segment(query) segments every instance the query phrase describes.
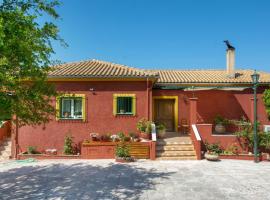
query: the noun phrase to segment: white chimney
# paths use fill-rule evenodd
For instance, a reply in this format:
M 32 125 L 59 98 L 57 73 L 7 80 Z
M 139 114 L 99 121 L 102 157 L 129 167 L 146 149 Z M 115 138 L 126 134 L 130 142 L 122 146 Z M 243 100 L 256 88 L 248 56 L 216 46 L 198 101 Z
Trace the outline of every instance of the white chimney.
M 235 48 L 232 46 L 230 44 L 228 40 L 227 40 L 223 42 L 227 43 L 225 44 L 227 45 L 226 56 L 227 73 L 227 76 L 231 78 L 235 78 Z

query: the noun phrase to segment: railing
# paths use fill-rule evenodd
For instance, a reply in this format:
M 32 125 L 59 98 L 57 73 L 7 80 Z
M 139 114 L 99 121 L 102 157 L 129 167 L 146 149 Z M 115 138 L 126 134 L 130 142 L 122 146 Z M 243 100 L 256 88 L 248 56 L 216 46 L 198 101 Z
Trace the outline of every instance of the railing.
M 157 140 L 156 127 L 154 123 L 151 124 L 151 128 L 152 132 L 151 130 L 152 137 L 152 141 L 156 141 Z
M 191 138 L 193 142 L 196 154 L 198 160 L 201 160 L 202 159 L 201 150 L 201 138 L 197 128 L 195 124 L 192 124 L 191 134 Z

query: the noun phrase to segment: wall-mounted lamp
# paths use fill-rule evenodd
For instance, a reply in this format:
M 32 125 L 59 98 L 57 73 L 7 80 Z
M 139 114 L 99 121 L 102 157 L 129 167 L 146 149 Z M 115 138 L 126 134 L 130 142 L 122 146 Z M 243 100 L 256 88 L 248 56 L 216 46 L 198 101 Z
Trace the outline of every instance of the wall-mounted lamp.
M 95 89 L 94 88 L 90 88 L 89 91 L 92 92 L 93 95 L 95 95 Z

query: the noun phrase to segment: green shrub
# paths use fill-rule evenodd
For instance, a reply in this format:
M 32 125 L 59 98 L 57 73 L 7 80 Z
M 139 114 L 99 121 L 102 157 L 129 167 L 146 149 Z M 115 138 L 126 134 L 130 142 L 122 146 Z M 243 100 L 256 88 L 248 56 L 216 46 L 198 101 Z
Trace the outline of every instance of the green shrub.
M 127 145 L 121 144 L 122 145 L 117 145 L 116 150 L 116 157 L 122 158 L 126 158 L 130 157 L 129 149 Z
M 205 140 L 205 144 L 207 151 L 211 154 L 215 154 L 220 155 L 218 154 L 222 153 L 222 150 L 219 143 L 213 143 L 211 144 L 206 141 Z
M 35 146 L 28 146 L 27 149 L 27 154 L 38 154 L 41 153 L 37 151 Z
M 263 95 L 262 99 L 263 97 L 264 106 L 265 104 L 266 111 L 268 115 L 268 119 L 270 120 L 270 89 L 268 89 L 264 91 Z
M 74 154 L 73 141 L 73 136 L 72 138 L 71 134 L 69 134 L 65 136 L 64 145 L 64 154 L 69 155 L 70 155 Z

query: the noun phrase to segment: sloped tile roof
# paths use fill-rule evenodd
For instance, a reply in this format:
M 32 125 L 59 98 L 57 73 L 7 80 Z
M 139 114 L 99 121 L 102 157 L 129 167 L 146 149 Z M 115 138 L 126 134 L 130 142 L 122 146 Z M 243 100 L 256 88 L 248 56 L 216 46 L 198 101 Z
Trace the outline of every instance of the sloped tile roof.
M 85 61 L 69 63 L 58 65 L 53 67 L 53 70 L 49 74 L 49 78 L 115 78 L 138 78 L 155 77 L 157 80 L 156 84 L 174 84 L 181 84 L 198 83 L 196 84 L 207 83 L 211 84 L 214 83 L 233 83 L 237 84 L 244 83 L 248 84 L 252 83 L 251 76 L 254 72 L 253 70 L 236 70 L 236 78 L 231 78 L 227 76 L 226 70 L 145 70 L 118 64 L 103 61 L 95 60 L 91 60 L 89 61 Z M 261 83 L 270 83 L 270 73 L 264 72 L 259 71 Z
M 108 62 L 96 60 L 92 60 L 88 61 L 83 61 L 79 62 L 69 63 L 58 65 L 53 67 L 53 70 L 49 73 L 49 77 L 74 78 L 128 78 L 153 77 L 157 76 L 157 73 L 139 69 L 138 68 L 130 67 L 123 65 Z
M 151 71 L 156 72 L 159 74 L 159 78 L 157 82 L 158 83 L 249 83 L 247 84 L 252 83 L 251 75 L 255 72 L 252 70 L 236 70 L 236 74 L 235 78 L 231 78 L 227 76 L 226 70 L 153 70 Z M 260 74 L 260 82 L 263 83 L 270 83 L 270 73 L 262 72 L 256 72 Z

